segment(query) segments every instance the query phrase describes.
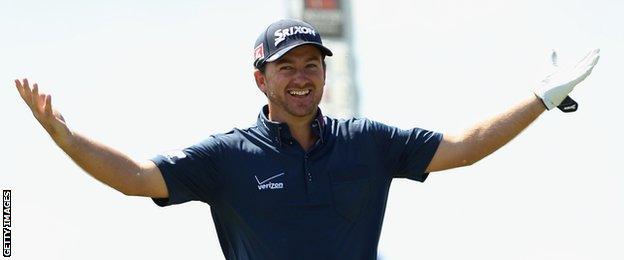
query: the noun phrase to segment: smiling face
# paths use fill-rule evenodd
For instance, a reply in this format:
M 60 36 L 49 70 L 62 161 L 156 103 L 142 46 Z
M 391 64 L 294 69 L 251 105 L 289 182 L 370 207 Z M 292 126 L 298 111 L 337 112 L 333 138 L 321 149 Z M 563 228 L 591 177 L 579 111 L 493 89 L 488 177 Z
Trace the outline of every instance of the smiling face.
M 256 70 L 254 74 L 258 87 L 265 93 L 269 101 L 269 118 L 274 121 L 285 122 L 292 120 L 311 120 L 315 115 L 323 93 L 323 89 L 325 82 L 325 70 L 323 65 L 323 56 L 320 51 L 316 47 L 309 45 L 302 45 L 291 50 L 279 59 L 273 62 L 266 63 L 265 73 Z

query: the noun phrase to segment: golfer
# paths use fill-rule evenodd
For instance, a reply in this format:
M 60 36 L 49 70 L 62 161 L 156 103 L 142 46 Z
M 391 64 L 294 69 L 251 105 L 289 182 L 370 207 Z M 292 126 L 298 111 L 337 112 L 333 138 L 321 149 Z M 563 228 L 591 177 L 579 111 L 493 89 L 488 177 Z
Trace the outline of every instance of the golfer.
M 406 178 L 421 182 L 425 181 L 429 173 L 473 164 L 510 141 L 545 111 L 558 107 L 563 110 L 575 109 L 575 103 L 566 96 L 589 75 L 599 59 L 599 50 L 592 51 L 574 67 L 561 69 L 545 78 L 524 101 L 458 135 L 444 134 L 419 128 L 404 130 L 366 119 L 337 120 L 324 115 L 318 107 L 322 97 L 326 76 L 326 58 L 332 56 L 331 50 L 324 46 L 319 32 L 311 25 L 302 21 L 286 19 L 275 22 L 262 31 L 253 48 L 253 74 L 257 87 L 267 98 L 268 104 L 261 108 L 255 125 L 212 136 L 186 149 L 164 153 L 146 161 L 136 161 L 122 153 L 72 130 L 59 112 L 54 109 L 51 96 L 39 91 L 37 84 L 31 85 L 27 79 L 15 81 L 17 90 L 34 115 L 58 146 L 91 176 L 126 195 L 150 197 L 160 207 L 192 201 L 202 201 L 209 205 L 222 250 L 226 259 L 375 259 L 390 185 L 393 178 Z

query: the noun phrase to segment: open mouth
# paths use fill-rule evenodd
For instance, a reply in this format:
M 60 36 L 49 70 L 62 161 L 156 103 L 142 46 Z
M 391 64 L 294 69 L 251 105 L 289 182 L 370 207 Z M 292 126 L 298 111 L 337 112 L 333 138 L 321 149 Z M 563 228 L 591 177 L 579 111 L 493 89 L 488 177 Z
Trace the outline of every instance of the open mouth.
M 292 96 L 297 97 L 303 97 L 308 95 L 312 92 L 311 91 L 310 89 L 301 89 L 297 90 L 290 90 L 286 91 Z

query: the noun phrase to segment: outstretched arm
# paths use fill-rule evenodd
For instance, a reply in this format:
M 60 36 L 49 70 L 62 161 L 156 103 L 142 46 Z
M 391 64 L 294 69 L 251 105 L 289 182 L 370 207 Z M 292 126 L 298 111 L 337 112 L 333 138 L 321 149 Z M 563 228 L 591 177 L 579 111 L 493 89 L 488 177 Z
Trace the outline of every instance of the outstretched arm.
M 476 125 L 459 135 L 449 135 L 445 134 L 435 154 L 426 171 L 431 172 L 440 171 L 452 168 L 471 165 L 492 153 L 510 141 L 535 120 L 547 109 L 549 110 L 560 105 L 577 84 L 584 80 L 591 72 L 599 58 L 599 50 L 593 50 L 586 55 L 576 66 L 562 69 L 546 77 L 535 91 L 534 95 L 502 113 Z M 553 64 L 556 65 L 556 55 L 553 55 Z
M 510 141 L 536 119 L 545 111 L 545 107 L 540 99 L 533 95 L 505 112 L 495 116 L 492 118 L 476 125 L 462 134 L 457 136 L 445 134 L 432 160 L 427 169 L 427 172 L 433 172 L 458 167 L 471 165 L 495 151 Z
M 31 110 L 34 116 L 44 128 L 57 145 L 78 165 L 93 177 L 107 185 L 127 195 L 138 196 L 145 196 L 157 198 L 163 198 L 168 196 L 168 192 L 160 171 L 152 161 L 140 163 L 133 160 L 126 155 L 112 148 L 88 138 L 69 129 L 62 115 L 52 107 L 52 98 L 50 94 L 40 93 L 37 83 L 31 88 L 27 79 L 22 80 L 15 80 L 16 87 L 21 97 Z

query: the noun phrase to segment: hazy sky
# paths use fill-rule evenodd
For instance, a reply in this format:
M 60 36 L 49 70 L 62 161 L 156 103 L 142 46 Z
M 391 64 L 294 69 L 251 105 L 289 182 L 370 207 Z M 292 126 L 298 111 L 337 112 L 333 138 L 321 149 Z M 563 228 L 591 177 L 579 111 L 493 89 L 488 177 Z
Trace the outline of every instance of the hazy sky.
M 396 1 L 380 1 L 353 1 L 354 54 L 361 97 L 361 115 L 403 128 L 420 127 L 453 134 L 506 109 L 527 96 L 548 70 L 548 51 L 556 47 L 562 64 L 573 64 L 592 48 L 601 48 L 601 59 L 591 76 L 571 94 L 581 106 L 573 115 L 551 110 L 506 147 L 471 167 L 432 174 L 424 184 L 405 180 L 393 181 L 379 249 L 385 259 L 624 259 L 624 169 L 621 165 L 624 125 L 622 121 L 624 50 L 624 1 L 577 0 L 573 1 Z M 0 171 L 0 189 L 13 189 L 13 259 L 223 259 L 207 204 L 195 202 L 160 209 L 147 198 L 126 197 L 89 177 L 55 146 L 35 120 L 13 86 L 13 79 L 27 77 L 53 96 L 53 100 L 72 128 L 141 160 L 163 151 L 189 146 L 213 134 L 252 124 L 265 100 L 252 81 L 253 44 L 259 32 L 270 23 L 287 15 L 285 0 L 243 1 L 0 1 L 0 108 L 6 114 L 0 137 L 2 164 L 9 166 Z

